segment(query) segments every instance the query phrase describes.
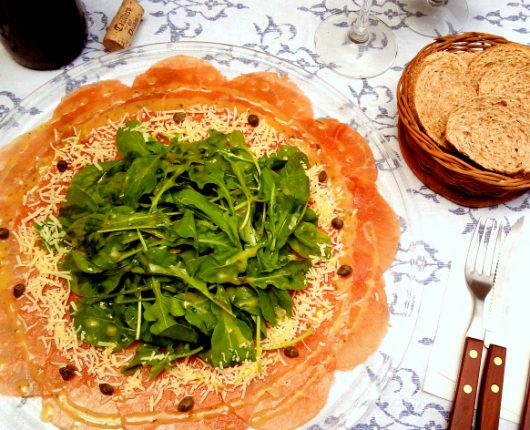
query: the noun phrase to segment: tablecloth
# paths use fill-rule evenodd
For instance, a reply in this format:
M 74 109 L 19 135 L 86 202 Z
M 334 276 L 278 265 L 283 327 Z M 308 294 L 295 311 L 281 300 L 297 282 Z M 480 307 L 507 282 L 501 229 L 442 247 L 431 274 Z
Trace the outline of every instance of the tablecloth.
M 360 1 L 320 0 L 141 0 L 145 11 L 144 18 L 133 39 L 132 46 L 161 42 L 188 40 L 218 42 L 244 46 L 278 56 L 320 76 L 357 103 L 398 154 L 396 86 L 404 67 L 417 51 L 433 40 L 412 31 L 407 25 L 407 0 L 375 0 L 373 8 L 375 13 L 394 29 L 398 44 L 398 53 L 394 65 L 380 76 L 368 79 L 348 79 L 333 72 L 320 62 L 314 47 L 314 33 L 322 19 L 343 9 L 358 9 Z M 479 209 L 471 209 L 454 204 L 434 193 L 415 178 L 403 161 L 401 166 L 407 178 L 406 198 L 413 202 L 421 227 L 421 237 L 417 238 L 419 271 L 415 281 L 422 286 L 423 294 L 418 321 L 405 357 L 380 398 L 354 429 L 441 429 L 447 426 L 451 403 L 422 391 L 422 384 L 434 339 L 444 291 L 455 247 L 465 246 L 478 216 L 493 216 L 510 222 L 530 209 L 530 193 L 498 206 Z M 517 42 L 530 44 L 530 0 L 495 1 L 491 0 L 469 0 L 469 17 L 462 31 L 478 31 L 500 35 Z M 56 75 L 60 71 L 33 71 L 17 65 L 0 45 L 0 119 L 31 92 Z M 102 42 L 105 30 L 121 3 L 116 0 L 84 0 L 89 31 L 88 43 L 81 55 L 68 68 L 104 54 Z M 0 411 L 2 416 L 24 406 L 26 401 L 17 399 Z M 516 429 L 515 424 L 503 420 L 500 429 Z M 36 428 L 36 423 L 28 423 L 28 428 Z M 0 419 L 0 428 L 6 428 Z

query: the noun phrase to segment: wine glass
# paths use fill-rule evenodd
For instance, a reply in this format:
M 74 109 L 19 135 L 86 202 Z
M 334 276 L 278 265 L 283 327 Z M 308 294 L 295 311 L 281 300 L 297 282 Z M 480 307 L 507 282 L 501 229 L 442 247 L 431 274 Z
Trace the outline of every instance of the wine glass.
M 456 33 L 462 29 L 469 15 L 467 0 L 407 0 L 403 7 L 407 15 L 405 22 L 409 28 L 422 35 L 433 37 Z
M 393 63 L 397 53 L 397 43 L 392 30 L 382 21 L 378 18 L 370 15 L 373 0 L 363 0 L 359 12 L 345 11 L 331 15 L 320 23 L 315 34 L 315 43 L 316 51 L 322 62 L 338 73 L 351 78 L 367 78 L 379 75 L 389 68 Z

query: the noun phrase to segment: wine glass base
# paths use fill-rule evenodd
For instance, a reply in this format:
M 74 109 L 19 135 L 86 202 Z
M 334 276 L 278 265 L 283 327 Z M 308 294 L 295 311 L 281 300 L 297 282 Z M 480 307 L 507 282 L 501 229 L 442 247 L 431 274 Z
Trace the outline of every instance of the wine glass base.
M 437 37 L 449 34 L 454 34 L 460 31 L 466 23 L 469 14 L 467 2 L 464 0 L 445 0 L 440 5 L 436 5 L 436 2 L 431 0 L 407 0 L 404 8 L 407 14 L 405 21 L 406 25 L 414 31 L 425 36 Z
M 370 17 L 368 25 L 368 40 L 363 43 L 354 43 L 348 36 L 348 32 L 358 13 L 349 11 L 332 15 L 323 21 L 318 27 L 315 34 L 315 47 L 321 61 L 336 72 L 347 77 L 356 78 L 367 78 L 379 75 L 388 69 L 393 63 L 397 53 L 397 43 L 392 30 L 378 18 Z

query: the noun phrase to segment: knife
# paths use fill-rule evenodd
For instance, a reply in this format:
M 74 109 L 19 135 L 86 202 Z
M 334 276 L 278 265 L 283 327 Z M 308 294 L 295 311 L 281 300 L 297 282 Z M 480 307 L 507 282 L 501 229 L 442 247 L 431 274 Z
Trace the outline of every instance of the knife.
M 513 270 L 511 262 L 516 254 L 521 233 L 524 222 L 524 217 L 520 217 L 513 225 L 503 244 L 497 266 L 488 317 L 486 321 L 485 336 L 485 344 L 488 349 L 487 356 L 485 361 L 479 396 L 477 412 L 478 429 L 498 429 L 504 378 L 504 372 L 506 364 L 506 345 L 505 340 L 506 326 L 509 316 L 509 306 L 511 298 L 511 274 Z

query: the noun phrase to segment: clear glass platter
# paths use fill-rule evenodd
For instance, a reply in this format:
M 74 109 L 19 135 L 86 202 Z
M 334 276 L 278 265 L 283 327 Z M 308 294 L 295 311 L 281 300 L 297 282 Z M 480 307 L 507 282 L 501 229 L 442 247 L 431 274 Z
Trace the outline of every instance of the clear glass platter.
M 107 79 L 117 79 L 130 85 L 134 77 L 159 60 L 174 55 L 189 55 L 209 61 L 227 77 L 258 71 L 272 71 L 289 77 L 313 103 L 315 117 L 332 117 L 348 124 L 359 132 L 368 142 L 374 154 L 379 173 L 377 184 L 380 192 L 399 217 L 401 232 L 401 239 L 396 259 L 385 275 L 386 288 L 390 315 L 390 324 L 386 335 L 378 350 L 364 363 L 351 371 L 336 373 L 335 381 L 326 405 L 317 417 L 303 427 L 310 430 L 347 428 L 361 421 L 375 403 L 399 366 L 412 336 L 421 300 L 421 286 L 415 280 L 420 260 L 416 254 L 414 243 L 419 234 L 419 226 L 415 209 L 406 194 L 408 188 L 400 159 L 370 121 L 356 104 L 317 76 L 279 58 L 249 49 L 222 44 L 194 42 L 178 42 L 142 46 L 118 53 L 108 54 L 61 73 L 29 95 L 0 122 L 0 148 L 21 134 L 30 130 L 49 119 L 53 110 L 63 96 L 79 86 Z M 54 428 L 39 421 L 40 401 L 36 399 L 17 399 L 0 397 L 0 414 L 3 418 L 0 428 L 20 429 Z

